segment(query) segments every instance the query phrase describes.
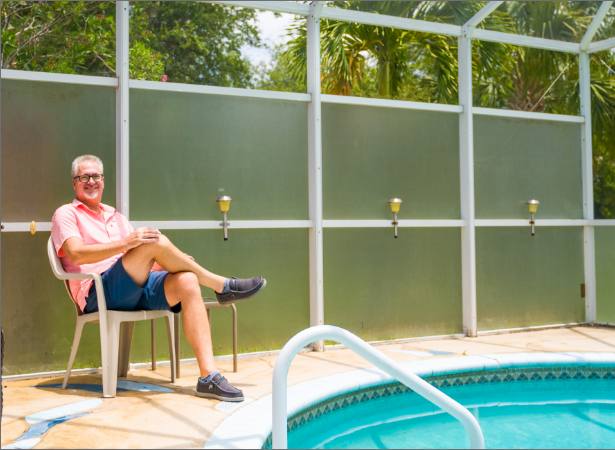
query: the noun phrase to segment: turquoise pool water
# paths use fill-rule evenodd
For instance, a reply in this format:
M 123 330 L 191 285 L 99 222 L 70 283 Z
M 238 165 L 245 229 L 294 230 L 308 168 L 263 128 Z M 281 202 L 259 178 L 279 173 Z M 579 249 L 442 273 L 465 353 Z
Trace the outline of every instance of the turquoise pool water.
M 484 434 L 486 448 L 615 448 L 615 380 L 544 380 L 452 387 L 442 388 L 444 392 L 468 408 L 478 419 Z M 374 400 L 335 411 L 312 421 L 289 433 L 288 440 L 289 448 L 374 448 L 383 449 L 406 448 L 469 448 L 469 439 L 460 423 L 413 392 Z

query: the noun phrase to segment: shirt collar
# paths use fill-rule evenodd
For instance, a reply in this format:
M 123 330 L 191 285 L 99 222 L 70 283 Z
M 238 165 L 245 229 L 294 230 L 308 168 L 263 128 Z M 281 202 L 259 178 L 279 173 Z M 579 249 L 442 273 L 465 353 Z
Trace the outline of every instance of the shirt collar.
M 108 205 L 101 203 L 100 206 L 104 213 L 113 215 L 116 211 L 116 209 Z M 82 202 L 77 199 L 74 199 L 72 203 L 73 206 L 77 207 L 81 206 L 89 211 L 91 210 L 85 206 Z

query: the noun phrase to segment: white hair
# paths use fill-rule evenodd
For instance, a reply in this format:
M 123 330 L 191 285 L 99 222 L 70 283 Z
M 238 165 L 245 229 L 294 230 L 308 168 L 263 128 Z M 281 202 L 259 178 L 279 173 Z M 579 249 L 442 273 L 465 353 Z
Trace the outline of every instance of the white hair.
M 99 166 L 101 173 L 104 173 L 103 163 L 102 163 L 101 159 L 95 156 L 91 155 L 83 155 L 78 157 L 73 161 L 71 169 L 72 176 L 73 178 L 77 176 L 78 169 L 80 164 L 87 161 L 96 163 Z

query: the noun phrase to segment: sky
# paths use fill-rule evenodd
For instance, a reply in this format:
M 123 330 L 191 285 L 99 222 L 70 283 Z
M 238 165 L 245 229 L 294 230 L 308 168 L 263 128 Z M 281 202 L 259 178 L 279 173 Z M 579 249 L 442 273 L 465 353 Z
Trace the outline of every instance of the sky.
M 275 17 L 273 12 L 267 11 L 257 11 L 257 24 L 261 37 L 262 42 L 270 46 L 277 45 L 288 41 L 290 38 L 286 36 L 286 30 L 292 23 L 295 16 L 291 14 L 283 14 L 279 17 Z M 244 46 L 241 53 L 248 57 L 253 64 L 257 65 L 262 62 L 267 63 L 271 62 L 272 58 L 269 52 L 266 48 L 256 48 L 248 46 Z

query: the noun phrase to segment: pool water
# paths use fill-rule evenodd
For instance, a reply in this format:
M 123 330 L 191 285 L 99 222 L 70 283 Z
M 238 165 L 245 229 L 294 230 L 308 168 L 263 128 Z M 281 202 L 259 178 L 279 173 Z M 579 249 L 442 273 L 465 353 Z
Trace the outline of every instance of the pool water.
M 615 447 L 615 380 L 554 380 L 550 381 L 531 381 L 450 387 L 441 390 L 468 408 L 478 419 L 484 435 L 486 448 L 588 448 L 603 449 Z M 377 449 L 412 448 L 469 448 L 469 439 L 462 424 L 416 394 L 408 393 L 357 404 L 325 415 L 289 433 L 288 440 L 289 448 L 372 448 Z

